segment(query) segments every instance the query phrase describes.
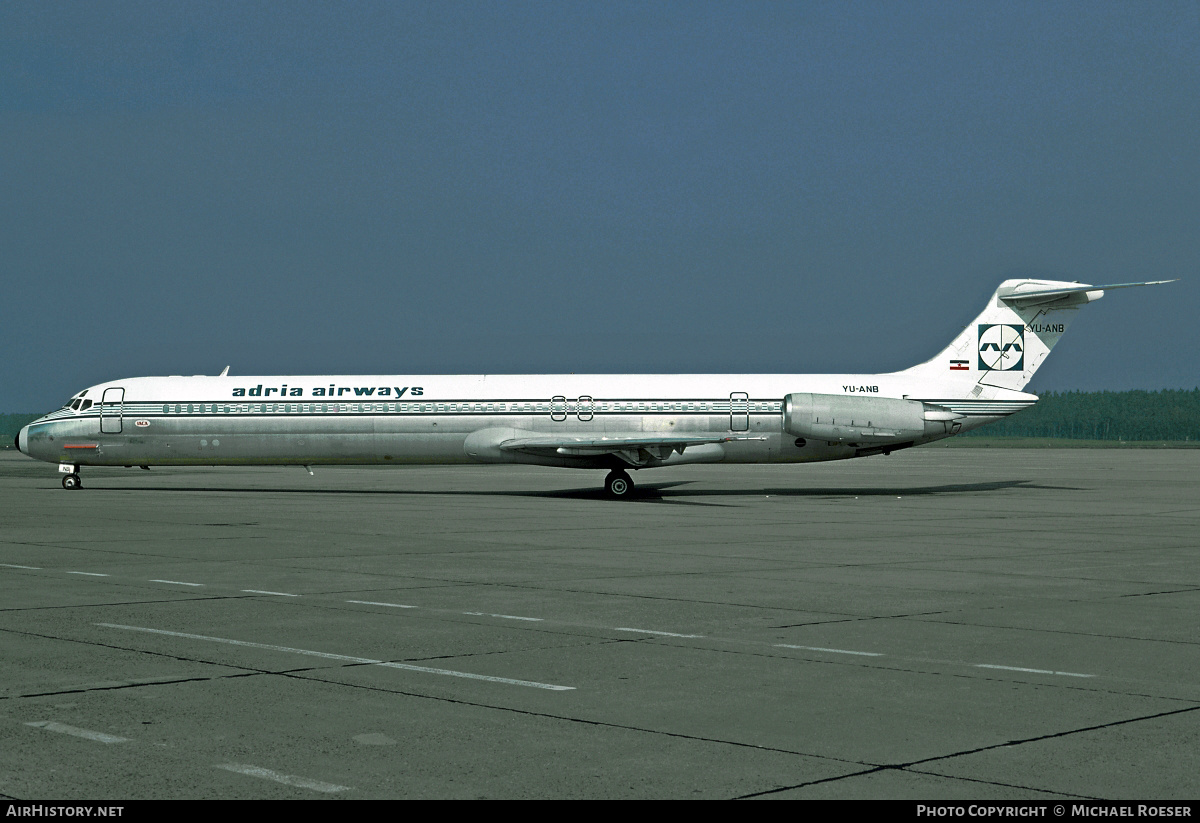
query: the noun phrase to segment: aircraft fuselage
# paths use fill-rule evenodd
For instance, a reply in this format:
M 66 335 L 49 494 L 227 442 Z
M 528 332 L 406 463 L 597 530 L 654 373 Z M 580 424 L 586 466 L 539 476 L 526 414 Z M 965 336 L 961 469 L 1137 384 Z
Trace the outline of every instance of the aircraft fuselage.
M 20 450 L 45 461 L 83 465 L 384 464 L 509 462 L 597 469 L 623 463 L 635 468 L 692 462 L 802 462 L 848 458 L 877 443 L 851 439 L 825 440 L 798 437 L 784 429 L 784 398 L 791 392 L 892 399 L 948 404 L 960 413 L 954 432 L 979 425 L 1031 404 L 1034 397 L 1014 392 L 1012 398 L 970 402 L 940 398 L 895 375 L 563 375 L 398 376 L 176 377 L 127 379 L 92 386 L 59 411 L 26 428 Z M 480 432 L 495 432 L 497 444 L 505 435 L 576 439 L 687 437 L 729 439 L 641 455 L 638 461 L 570 448 L 570 444 L 498 452 L 472 447 Z M 948 426 L 938 426 L 896 447 L 939 439 L 952 433 Z
M 1003 282 L 978 316 L 933 359 L 899 372 L 871 375 L 441 375 L 142 377 L 97 384 L 74 396 L 63 408 L 23 428 L 15 443 L 24 454 L 59 465 L 65 488 L 80 489 L 80 466 L 470 463 L 518 463 L 610 470 L 605 488 L 616 498 L 630 495 L 634 485 L 625 470 L 689 463 L 813 462 L 885 454 L 970 430 L 1031 406 L 1038 398 L 1022 391 L 1081 307 L 1104 296 L 1104 289 L 1154 284 L 1122 284 L 1100 287 L 1058 281 L 1012 280 Z

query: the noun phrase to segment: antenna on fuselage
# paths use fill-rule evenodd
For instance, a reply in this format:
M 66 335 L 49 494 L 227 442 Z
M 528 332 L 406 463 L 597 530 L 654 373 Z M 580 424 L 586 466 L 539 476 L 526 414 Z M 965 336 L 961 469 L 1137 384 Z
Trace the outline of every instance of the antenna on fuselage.
M 230 366 L 228 364 L 220 374 L 219 376 L 223 377 L 228 375 L 229 370 Z

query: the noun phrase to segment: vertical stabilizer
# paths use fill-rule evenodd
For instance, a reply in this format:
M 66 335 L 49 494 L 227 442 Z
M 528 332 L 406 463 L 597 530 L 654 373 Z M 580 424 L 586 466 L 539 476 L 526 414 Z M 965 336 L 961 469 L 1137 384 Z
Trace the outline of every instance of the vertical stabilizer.
M 958 335 L 950 345 L 934 358 L 900 374 L 936 382 L 947 397 L 979 396 L 982 390 L 991 395 L 998 389 L 1019 391 L 1025 387 L 1069 326 L 1081 307 L 1104 296 L 1105 290 L 1167 282 L 1163 281 L 1096 286 L 1070 282 L 1039 280 L 1007 280 L 1000 285 L 981 314 Z

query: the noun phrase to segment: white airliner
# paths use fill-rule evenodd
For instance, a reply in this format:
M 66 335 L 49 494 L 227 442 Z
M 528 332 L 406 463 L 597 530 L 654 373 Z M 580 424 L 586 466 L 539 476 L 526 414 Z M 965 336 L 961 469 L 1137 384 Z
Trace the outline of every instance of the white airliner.
M 20 452 L 59 465 L 64 489 L 79 489 L 81 466 L 519 463 L 608 470 L 604 488 L 613 498 L 630 498 L 635 488 L 627 470 L 695 463 L 803 463 L 884 454 L 968 431 L 1031 406 L 1038 398 L 1022 391 L 1082 306 L 1103 296 L 1105 290 L 1173 281 L 1097 286 L 1046 280 L 1008 280 L 1001 284 L 981 314 L 933 359 L 903 371 L 876 375 L 713 375 L 236 376 L 148 377 L 102 382 L 76 394 L 63 408 L 22 428 L 15 441 Z

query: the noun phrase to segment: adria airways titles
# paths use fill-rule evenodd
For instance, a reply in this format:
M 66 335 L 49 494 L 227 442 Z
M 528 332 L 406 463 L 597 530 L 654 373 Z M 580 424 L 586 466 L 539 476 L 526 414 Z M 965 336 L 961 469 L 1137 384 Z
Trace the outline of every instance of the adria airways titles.
M 78 489 L 83 466 L 521 463 L 608 471 L 604 487 L 611 496 L 624 499 L 635 493 L 629 470 L 690 463 L 803 463 L 884 454 L 968 431 L 1031 406 L 1038 398 L 1022 391 L 1082 307 L 1112 289 L 1165 282 L 1097 286 L 1046 280 L 1009 280 L 1002 283 L 980 315 L 933 359 L 903 371 L 876 375 L 585 375 L 142 377 L 99 383 L 73 396 L 63 408 L 22 428 L 15 441 L 21 453 L 58 465 L 64 488 Z

